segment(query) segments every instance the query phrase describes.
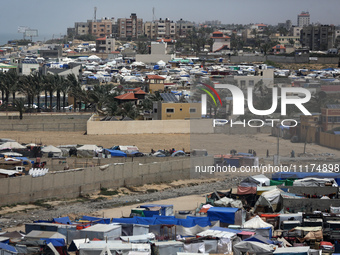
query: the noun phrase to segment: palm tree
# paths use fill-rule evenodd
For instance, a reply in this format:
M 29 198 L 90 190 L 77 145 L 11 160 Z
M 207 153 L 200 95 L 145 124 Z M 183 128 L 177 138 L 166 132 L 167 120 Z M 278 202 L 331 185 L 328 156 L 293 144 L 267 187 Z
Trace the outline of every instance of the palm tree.
M 70 91 L 71 85 L 68 79 L 65 79 L 62 75 L 61 80 L 61 87 L 60 89 L 63 94 L 63 111 L 65 111 L 66 103 L 66 97 L 69 91 Z
M 31 86 L 32 82 L 32 76 L 28 75 L 30 76 L 21 76 L 19 80 L 19 91 L 24 94 L 27 98 L 28 105 L 29 107 L 33 105 L 33 99 L 34 95 L 33 86 Z
M 32 89 L 37 98 L 37 101 L 38 111 L 40 111 L 40 97 L 42 90 L 43 92 L 44 84 L 44 80 L 42 76 L 38 73 L 35 73 L 31 75 L 30 79 L 32 83 L 31 82 Z
M 81 89 L 80 83 L 77 78 L 74 74 L 69 74 L 67 77 L 67 78 L 70 83 L 70 92 L 69 94 L 74 98 L 74 102 L 73 105 L 74 111 L 76 111 L 77 101 L 78 96 Z
M 20 99 L 15 99 L 13 103 L 14 104 L 14 108 L 19 112 L 19 117 L 21 121 L 23 118 L 23 114 L 25 110 L 25 102 L 23 98 L 18 98 Z

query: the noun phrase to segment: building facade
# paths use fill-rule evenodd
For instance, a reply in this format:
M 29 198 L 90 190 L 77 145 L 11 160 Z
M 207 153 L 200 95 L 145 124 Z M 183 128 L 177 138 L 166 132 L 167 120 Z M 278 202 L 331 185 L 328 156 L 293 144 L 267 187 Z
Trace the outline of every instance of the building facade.
M 98 38 L 108 36 L 108 37 L 112 36 L 113 31 L 113 27 L 114 23 L 115 23 L 114 18 L 108 19 L 110 18 L 102 18 L 101 20 L 91 21 L 89 23 L 89 28 L 90 34 Z
M 115 51 L 115 38 L 109 37 L 104 37 L 96 39 L 96 52 L 101 53 L 110 53 L 114 51 Z
M 334 104 L 336 105 L 327 105 L 326 108 L 322 108 L 321 112 L 322 130 L 322 131 L 326 132 L 335 128 L 336 128 L 340 127 L 340 105 L 338 104 Z
M 143 35 L 143 19 L 137 18 L 137 16 L 135 13 L 131 13 L 130 18 L 119 18 L 117 21 L 117 27 L 118 31 L 117 32 L 117 36 L 120 38 L 137 38 Z
M 144 25 L 144 35 L 151 39 L 158 39 L 162 38 L 167 39 L 175 39 L 176 37 L 176 23 L 166 18 L 165 20 L 160 19 L 156 21 L 152 22 L 146 22 Z
M 310 16 L 309 12 L 300 12 L 302 13 L 297 16 L 297 26 L 300 27 L 309 26 L 310 24 Z
M 335 27 L 333 26 L 325 25 L 313 26 L 309 25 L 311 26 L 304 27 L 301 32 L 300 38 L 302 46 L 302 47 L 306 47 L 313 51 L 325 51 L 331 48 L 334 48 L 335 36 Z

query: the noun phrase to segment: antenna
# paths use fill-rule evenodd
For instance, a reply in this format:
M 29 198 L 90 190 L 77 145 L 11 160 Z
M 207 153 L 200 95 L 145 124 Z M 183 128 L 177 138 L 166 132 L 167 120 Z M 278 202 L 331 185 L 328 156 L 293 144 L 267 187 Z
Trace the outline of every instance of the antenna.
M 153 7 L 152 10 L 153 16 L 152 20 L 155 21 L 155 7 Z
M 97 7 L 94 7 L 94 21 L 96 21 L 96 17 Z

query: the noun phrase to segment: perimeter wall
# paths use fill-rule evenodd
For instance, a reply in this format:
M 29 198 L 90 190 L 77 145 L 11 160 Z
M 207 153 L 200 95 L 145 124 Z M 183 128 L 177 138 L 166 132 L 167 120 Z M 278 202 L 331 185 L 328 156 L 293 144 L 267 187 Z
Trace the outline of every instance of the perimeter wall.
M 44 200 L 54 198 L 60 199 L 67 198 L 74 198 L 98 191 L 102 188 L 109 188 L 114 189 L 126 186 L 136 186 L 153 183 L 167 182 L 182 179 L 188 179 L 191 177 L 190 170 L 191 163 L 198 165 L 213 165 L 213 157 L 202 157 L 192 158 L 186 157 L 168 161 L 143 164 L 136 162 L 130 162 L 118 164 L 108 164 L 106 168 L 102 170 L 98 167 L 92 167 L 49 173 L 44 176 L 38 177 L 25 176 L 0 179 L 0 206 L 21 203 L 29 203 L 38 200 Z M 211 178 L 215 177 L 212 174 Z

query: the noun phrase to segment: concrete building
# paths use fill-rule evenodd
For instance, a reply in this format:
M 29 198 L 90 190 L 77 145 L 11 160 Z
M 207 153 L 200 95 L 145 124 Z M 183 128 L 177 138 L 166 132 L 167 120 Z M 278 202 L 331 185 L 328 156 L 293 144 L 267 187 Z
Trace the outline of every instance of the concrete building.
M 297 16 L 297 26 L 300 27 L 309 26 L 310 24 L 310 16 L 309 12 L 300 12 L 302 13 Z
M 330 104 L 325 107 L 327 108 L 322 108 L 321 113 L 322 129 L 324 132 L 340 127 L 340 104 Z
M 300 37 L 301 33 L 302 27 L 298 27 L 294 26 L 292 28 L 291 26 L 290 32 L 290 36 L 296 37 Z
M 153 103 L 153 120 L 165 120 L 184 119 L 197 118 L 201 118 L 201 103 L 192 103 L 170 102 L 165 102 L 159 101 Z
M 130 18 L 119 18 L 117 21 L 117 27 L 118 31 L 117 32 L 117 36 L 120 38 L 137 38 L 143 35 L 143 19 L 137 18 L 137 16 L 135 13 L 131 13 Z
M 88 22 L 75 22 L 75 35 L 88 35 L 90 32 L 90 23 Z
M 331 48 L 334 48 L 335 36 L 335 26 L 323 25 L 314 26 L 310 25 L 311 26 L 303 27 L 300 37 L 302 47 L 306 47 L 313 51 L 325 51 Z
M 194 26 L 194 24 L 193 23 L 188 21 L 183 21 L 185 20 L 181 19 L 180 20 L 176 22 L 176 37 L 179 38 L 186 38 L 189 33 L 193 30 Z
M 161 76 L 157 75 L 147 75 L 145 79 L 146 87 L 146 92 L 154 93 L 156 91 L 164 91 L 164 84 L 165 78 Z
M 227 49 L 230 49 L 230 38 L 229 36 L 225 36 L 222 32 L 218 31 L 215 31 L 210 38 L 213 40 L 213 44 L 212 51 L 215 52 Z
M 151 45 L 151 54 L 136 54 L 136 61 L 145 63 L 150 64 L 155 64 L 159 61 L 161 60 L 167 63 L 168 62 L 175 57 L 174 56 L 173 54 L 166 54 L 167 52 L 167 43 L 163 42 L 152 42 Z
M 17 59 L 17 73 L 20 75 L 29 75 L 35 72 L 38 72 L 40 66 L 38 62 L 34 60 L 30 60 L 20 59 L 21 58 Z
M 268 87 L 272 87 L 274 83 L 274 73 L 273 69 L 267 69 L 263 70 L 258 70 L 257 75 L 255 76 L 234 76 L 234 80 L 237 81 L 237 85 L 242 89 L 245 89 L 249 87 L 253 87 L 260 81 L 262 81 L 264 85 Z
M 300 40 L 300 36 L 284 36 L 275 35 L 271 36 L 271 39 L 278 42 L 282 45 L 286 46 L 287 45 L 292 45 L 296 48 L 300 48 L 301 46 Z M 293 43 L 293 44 L 290 43 L 294 42 Z
M 115 22 L 114 18 L 107 18 L 105 17 L 100 20 L 92 21 L 88 21 L 89 25 L 89 33 L 94 36 L 98 38 L 98 37 L 111 36 L 113 32 L 113 26 Z
M 151 39 L 158 39 L 162 38 L 169 39 L 175 39 L 176 37 L 176 23 L 167 18 L 164 20 L 160 19 L 156 21 L 152 22 L 146 22 L 144 25 L 144 35 Z
M 114 51 L 115 51 L 115 38 L 109 37 L 104 37 L 96 39 L 96 52 L 101 53 L 110 53 Z

